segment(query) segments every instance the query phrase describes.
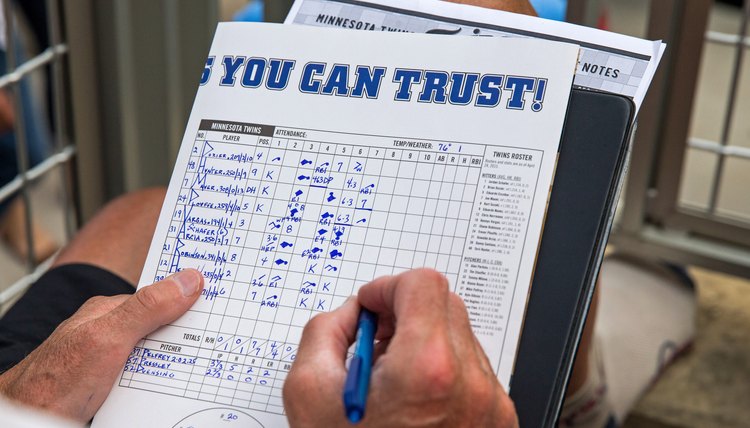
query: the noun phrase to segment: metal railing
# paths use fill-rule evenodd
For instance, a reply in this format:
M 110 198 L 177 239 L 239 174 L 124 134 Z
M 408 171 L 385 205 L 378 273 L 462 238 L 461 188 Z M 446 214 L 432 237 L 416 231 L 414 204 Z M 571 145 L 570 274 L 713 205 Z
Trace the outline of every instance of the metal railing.
M 69 237 L 83 218 L 88 216 L 108 198 L 148 183 L 154 172 L 139 163 L 144 153 L 160 152 L 158 161 L 168 170 L 177 147 L 195 88 L 192 74 L 175 72 L 199 68 L 216 18 L 214 2 L 169 0 L 162 2 L 121 3 L 114 0 L 85 0 L 70 2 L 48 0 L 50 47 L 34 57 L 16 65 L 11 42 L 7 54 L 8 72 L 0 78 L 0 88 L 11 88 L 16 110 L 20 107 L 19 84 L 26 75 L 50 66 L 53 92 L 54 154 L 31 169 L 28 163 L 22 114 L 15 114 L 20 174 L 0 189 L 0 202 L 19 192 L 27 207 L 26 239 L 30 248 L 27 269 L 29 275 L 0 293 L 0 307 L 24 290 L 39 270 L 33 257 L 32 214 L 28 186 L 43 176 L 57 172 L 63 180 L 65 228 Z M 641 111 L 622 218 L 613 240 L 622 250 L 643 253 L 677 262 L 695 264 L 750 277 L 750 223 L 724 217 L 716 211 L 722 171 L 721 164 L 713 173 L 711 201 L 707 210 L 686 207 L 678 200 L 687 147 L 712 153 L 722 158 L 750 159 L 750 148 L 729 144 L 726 130 L 731 128 L 736 96 L 727 99 L 729 117 L 725 120 L 719 141 L 691 137 L 688 132 L 704 41 L 736 47 L 730 92 L 736 94 L 744 53 L 750 43 L 747 33 L 748 1 L 744 7 L 744 22 L 739 35 L 706 32 L 711 0 L 652 0 L 647 38 L 667 40 L 670 46 Z M 148 85 L 135 86 L 130 93 L 101 77 L 113 69 L 131 82 L 147 82 L 152 78 L 166 82 L 164 118 L 156 121 L 133 107 L 134 98 L 143 102 L 151 96 Z M 122 60 L 139 49 L 164 62 L 160 67 L 144 67 Z M 570 13 L 582 22 L 595 16 L 592 5 L 600 2 L 570 1 Z M 279 20 L 290 1 L 269 2 L 267 18 Z M 113 34 L 128 39 L 117 41 L 114 35 L 93 37 L 97 28 L 114 28 Z M 5 32 L 9 41 L 16 30 L 10 18 Z M 1 0 L 7 17 L 11 16 L 10 0 Z M 77 138 L 74 146 L 68 124 L 72 124 Z M 79 177 L 94 177 L 74 184 L 75 174 Z M 129 131 L 109 124 L 130 124 Z M 138 33 L 130 31 L 136 21 L 140 23 Z M 143 137 L 165 134 L 164 140 Z M 168 132 L 154 128 L 168 123 Z M 67 111 L 69 93 L 74 110 Z M 111 12 L 116 9 L 128 12 L 119 15 Z M 75 59 L 68 55 L 75 46 Z M 61 33 L 63 20 L 68 32 Z
M 719 197 L 724 187 L 727 161 L 731 159 L 750 159 L 750 148 L 730 143 L 730 134 L 737 121 L 736 112 L 745 52 L 750 45 L 747 32 L 750 13 L 750 1 L 744 1 L 739 34 L 727 34 L 706 30 L 713 2 L 709 0 L 660 0 L 651 2 L 648 38 L 666 40 L 669 46 L 640 114 L 621 221 L 612 241 L 622 250 L 655 257 L 678 263 L 698 265 L 750 278 L 750 212 L 747 219 L 731 216 L 719 209 Z M 690 136 L 689 126 L 695 109 L 696 90 L 704 47 L 711 42 L 734 47 L 733 58 L 726 72 L 729 77 L 729 92 L 718 141 Z M 691 206 L 680 199 L 680 190 L 685 178 L 688 149 L 712 153 L 718 158 L 711 174 L 708 199 L 705 207 Z
M 17 88 L 20 82 L 33 73 L 49 67 L 53 94 L 51 110 L 55 130 L 52 155 L 31 168 L 26 153 L 28 144 L 23 132 L 22 116 L 16 113 L 14 129 L 18 139 L 19 175 L 0 189 L 0 202 L 20 194 L 26 207 L 26 241 L 30 248 L 26 268 L 26 276 L 0 290 L 0 310 L 20 295 L 46 267 L 34 260 L 34 241 L 31 227 L 33 214 L 29 200 L 30 186 L 42 177 L 59 172 L 63 186 L 63 206 L 66 235 L 68 240 L 80 224 L 91 218 L 106 201 L 125 192 L 152 185 L 166 185 L 180 143 L 200 74 L 218 18 L 218 0 L 78 0 L 74 1 L 46 0 L 48 16 L 49 48 L 20 64 L 13 63 L 13 52 L 8 52 L 8 72 L 0 77 L 0 86 L 14 91 L 14 108 L 21 106 Z M 6 16 L 11 17 L 13 0 L 1 0 Z M 8 19 L 8 35 L 17 33 L 13 20 Z
M 37 55 L 21 63 L 17 63 L 17 44 L 13 42 L 19 33 L 13 5 L 10 0 L 1 0 L 6 23 L 5 35 L 7 72 L 0 77 L 0 89 L 8 89 L 14 109 L 14 118 L 13 131 L 15 135 L 18 175 L 8 183 L 0 187 L 0 202 L 7 201 L 19 194 L 25 206 L 25 236 L 28 249 L 28 256 L 26 262 L 28 275 L 0 292 L 0 307 L 24 291 L 34 278 L 44 270 L 49 262 L 39 264 L 35 257 L 35 243 L 32 231 L 33 217 L 33 209 L 30 199 L 30 185 L 41 177 L 58 172 L 62 181 L 64 222 L 67 239 L 71 237 L 78 223 L 76 204 L 72 197 L 71 177 L 69 172 L 76 155 L 76 149 L 71 140 L 67 126 L 64 78 L 64 62 L 68 52 L 68 48 L 64 41 L 58 0 L 48 0 L 46 3 L 48 15 L 49 47 Z M 35 72 L 42 70 L 47 67 L 51 68 L 52 114 L 54 129 L 53 154 L 37 165 L 30 168 L 28 154 L 28 142 L 22 109 L 21 82 Z

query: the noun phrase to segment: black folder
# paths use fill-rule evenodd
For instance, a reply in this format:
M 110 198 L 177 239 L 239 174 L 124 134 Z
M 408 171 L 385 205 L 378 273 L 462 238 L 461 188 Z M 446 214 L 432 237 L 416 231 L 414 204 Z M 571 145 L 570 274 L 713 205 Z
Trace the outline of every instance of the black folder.
M 510 395 L 516 406 L 521 427 L 551 427 L 556 425 L 603 256 L 626 166 L 635 109 L 632 100 L 622 96 L 575 89 L 572 92 L 559 153 L 559 157 L 517 356 L 510 387 Z

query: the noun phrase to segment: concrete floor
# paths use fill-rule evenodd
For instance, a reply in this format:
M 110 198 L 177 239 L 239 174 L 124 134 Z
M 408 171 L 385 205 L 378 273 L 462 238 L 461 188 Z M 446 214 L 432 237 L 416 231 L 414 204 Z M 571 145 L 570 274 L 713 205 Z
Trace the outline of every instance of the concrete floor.
M 750 393 L 750 281 L 698 269 L 692 269 L 691 273 L 697 281 L 696 333 L 691 351 L 680 358 L 666 370 L 653 387 L 641 399 L 631 413 L 625 425 L 626 428 L 649 427 L 744 427 L 750 426 L 750 408 L 747 401 Z

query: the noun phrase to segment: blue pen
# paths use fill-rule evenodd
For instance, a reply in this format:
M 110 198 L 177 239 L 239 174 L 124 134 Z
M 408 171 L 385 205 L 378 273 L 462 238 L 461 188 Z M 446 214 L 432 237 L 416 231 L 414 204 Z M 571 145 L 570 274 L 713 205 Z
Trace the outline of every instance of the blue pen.
M 350 365 L 344 387 L 343 400 L 347 417 L 351 423 L 358 423 L 364 416 L 365 408 L 371 373 L 375 334 L 377 327 L 377 315 L 365 308 L 361 308 L 358 319 L 355 350 Z

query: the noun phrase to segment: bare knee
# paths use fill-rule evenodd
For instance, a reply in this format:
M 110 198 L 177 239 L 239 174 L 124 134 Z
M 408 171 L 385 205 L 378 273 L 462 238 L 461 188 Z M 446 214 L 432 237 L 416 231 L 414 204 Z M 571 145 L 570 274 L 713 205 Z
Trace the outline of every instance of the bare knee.
M 59 255 L 54 264 L 85 263 L 102 267 L 119 275 L 132 283 L 136 282 L 141 271 L 156 227 L 158 216 L 166 194 L 166 188 L 159 187 L 135 191 L 119 197 L 109 203 L 84 226 L 73 240 Z
M 103 232 L 114 235 L 119 235 L 123 233 L 130 234 L 143 235 L 144 232 L 151 235 L 155 229 L 159 213 L 166 194 L 166 189 L 162 187 L 155 187 L 131 192 L 118 197 L 107 204 L 79 231 L 79 237 L 88 235 L 92 233 L 99 235 Z
M 154 210 L 160 210 L 166 195 L 166 187 L 153 187 L 151 188 L 143 189 L 127 193 L 118 197 L 107 204 L 103 210 L 122 210 L 143 209 L 151 211 Z

